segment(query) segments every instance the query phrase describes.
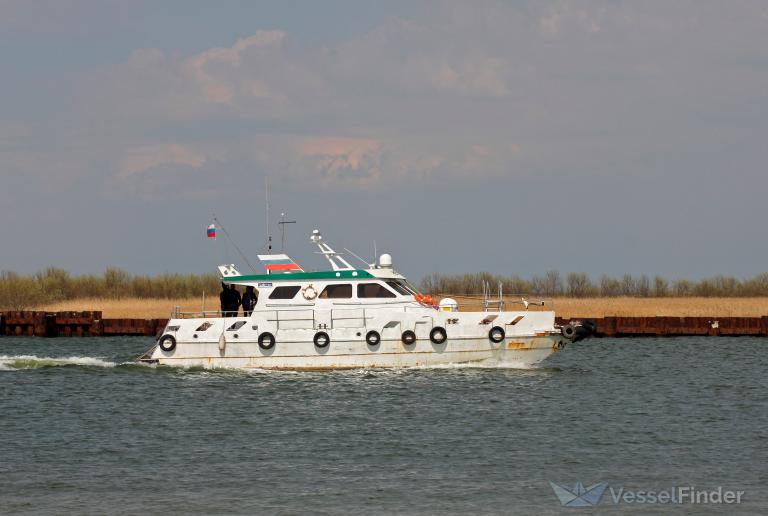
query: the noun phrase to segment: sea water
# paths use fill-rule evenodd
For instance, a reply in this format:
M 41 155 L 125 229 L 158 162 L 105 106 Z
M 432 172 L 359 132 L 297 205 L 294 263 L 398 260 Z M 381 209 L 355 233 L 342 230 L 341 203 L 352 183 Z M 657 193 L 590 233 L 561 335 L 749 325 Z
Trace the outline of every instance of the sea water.
M 588 513 L 729 514 L 765 514 L 768 510 L 768 399 L 766 385 L 768 340 L 753 338 L 689 338 L 595 339 L 571 345 L 534 370 L 456 367 L 330 372 L 286 372 L 180 369 L 132 364 L 132 359 L 153 344 L 150 338 L 45 339 L 0 337 L 0 513 L 63 514 L 578 514 L 580 510 L 563 507 L 550 482 L 578 491 L 577 484 L 610 486 Z M 615 501 L 610 492 L 669 491 L 684 486 L 702 490 L 743 490 L 740 504 L 672 504 Z

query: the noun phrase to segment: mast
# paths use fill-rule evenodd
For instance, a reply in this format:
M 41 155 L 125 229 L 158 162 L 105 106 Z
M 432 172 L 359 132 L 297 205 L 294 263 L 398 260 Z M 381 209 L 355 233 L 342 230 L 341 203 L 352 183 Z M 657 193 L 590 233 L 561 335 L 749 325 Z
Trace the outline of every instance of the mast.
M 266 208 L 266 216 L 265 220 L 266 226 L 266 232 L 268 239 L 268 253 L 271 254 L 272 250 L 272 239 L 270 227 L 269 212 L 270 207 L 269 202 L 269 192 L 268 177 L 265 177 L 265 186 Z
M 281 215 L 281 219 L 278 223 L 281 228 L 281 252 L 284 252 L 285 240 L 285 224 L 295 224 L 297 220 L 291 220 L 285 221 L 285 215 L 284 211 Z

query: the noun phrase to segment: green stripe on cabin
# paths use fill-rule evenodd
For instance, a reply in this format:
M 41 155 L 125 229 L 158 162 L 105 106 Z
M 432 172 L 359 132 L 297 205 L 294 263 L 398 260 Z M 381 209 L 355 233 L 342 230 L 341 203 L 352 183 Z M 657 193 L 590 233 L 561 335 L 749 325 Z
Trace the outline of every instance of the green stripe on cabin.
M 324 280 L 375 278 L 370 273 L 364 270 L 345 270 L 341 271 L 302 272 L 288 273 L 282 273 L 255 275 L 249 275 L 225 277 L 221 280 L 226 283 L 254 282 L 263 282 L 288 281 L 293 282 L 309 280 Z

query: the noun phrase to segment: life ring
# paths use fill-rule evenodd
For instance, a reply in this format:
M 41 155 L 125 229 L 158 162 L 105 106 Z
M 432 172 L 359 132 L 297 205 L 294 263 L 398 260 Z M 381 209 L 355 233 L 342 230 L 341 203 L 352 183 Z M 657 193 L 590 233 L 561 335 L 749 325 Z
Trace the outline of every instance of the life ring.
M 313 340 L 316 347 L 323 348 L 327 347 L 330 343 L 330 338 L 328 333 L 322 331 L 316 333 Z
M 502 342 L 505 338 L 505 330 L 499 326 L 495 326 L 489 330 L 488 336 L 490 341 L 497 344 Z
M 314 300 L 317 297 L 318 293 L 314 286 L 310 284 L 306 286 L 301 290 L 303 298 L 308 301 Z
M 160 349 L 166 352 L 170 352 L 174 350 L 176 346 L 176 340 L 174 336 L 167 334 L 162 336 L 159 341 L 159 345 Z
M 401 340 L 404 345 L 409 345 L 413 344 L 416 340 L 416 333 L 410 330 L 407 330 L 403 332 L 401 336 Z
M 367 344 L 372 347 L 376 346 L 380 343 L 381 339 L 380 335 L 377 331 L 373 330 L 367 332 L 365 339 Z
M 436 344 L 440 344 L 444 343 L 447 339 L 447 333 L 444 327 L 435 326 L 430 332 L 429 336 L 432 343 Z
M 274 335 L 268 332 L 264 332 L 259 335 L 258 340 L 258 344 L 260 348 L 264 350 L 268 350 L 274 347 L 276 340 Z

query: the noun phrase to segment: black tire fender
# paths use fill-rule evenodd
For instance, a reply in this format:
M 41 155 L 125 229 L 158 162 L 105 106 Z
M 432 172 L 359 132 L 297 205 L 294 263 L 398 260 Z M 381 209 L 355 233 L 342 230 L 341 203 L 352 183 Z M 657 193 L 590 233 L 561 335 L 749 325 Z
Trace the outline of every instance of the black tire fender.
M 273 348 L 276 342 L 275 336 L 271 333 L 267 332 L 262 332 L 258 338 L 258 344 L 261 349 L 266 350 Z
M 176 341 L 175 337 L 169 334 L 167 334 L 162 336 L 159 340 L 158 344 L 161 350 L 166 352 L 170 352 L 174 350 L 176 346 Z
M 489 331 L 488 336 L 490 341 L 497 344 L 502 342 L 505 338 L 505 331 L 502 327 L 498 326 L 493 326 Z
M 435 344 L 441 344 L 445 342 L 448 338 L 446 329 L 439 326 L 435 326 L 430 332 L 429 337 L 431 342 Z
M 416 342 L 416 333 L 411 330 L 407 330 L 403 332 L 401 336 L 401 340 L 404 345 L 410 345 Z
M 367 344 L 372 347 L 378 345 L 381 341 L 381 337 L 378 331 L 372 330 L 366 333 L 365 339 Z
M 321 331 L 315 334 L 314 339 L 314 345 L 319 348 L 325 348 L 330 344 L 331 340 L 327 332 Z

